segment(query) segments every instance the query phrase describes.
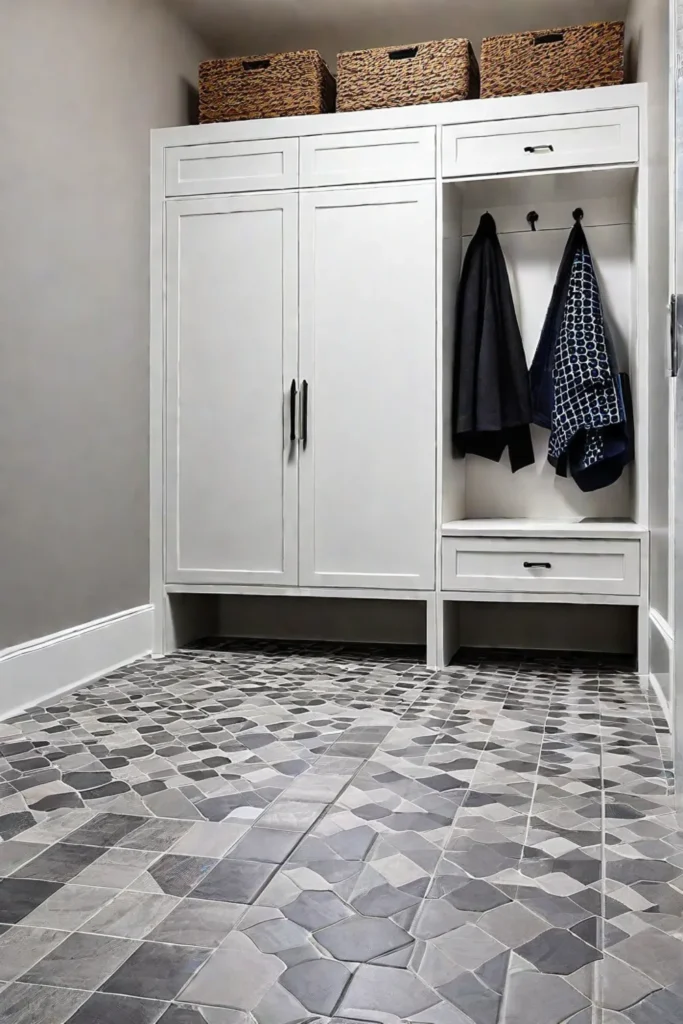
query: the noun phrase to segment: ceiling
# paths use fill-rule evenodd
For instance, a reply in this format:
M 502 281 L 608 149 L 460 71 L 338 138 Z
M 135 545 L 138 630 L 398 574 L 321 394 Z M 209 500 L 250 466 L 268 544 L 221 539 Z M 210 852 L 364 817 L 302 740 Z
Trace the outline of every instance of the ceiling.
M 469 37 L 477 49 L 484 36 L 525 30 L 558 27 L 598 20 L 621 20 L 626 14 L 629 0 L 166 0 L 206 41 L 217 56 L 242 56 L 289 50 L 314 48 L 322 52 L 330 64 L 335 64 L 336 53 L 342 50 L 405 44 L 452 37 Z

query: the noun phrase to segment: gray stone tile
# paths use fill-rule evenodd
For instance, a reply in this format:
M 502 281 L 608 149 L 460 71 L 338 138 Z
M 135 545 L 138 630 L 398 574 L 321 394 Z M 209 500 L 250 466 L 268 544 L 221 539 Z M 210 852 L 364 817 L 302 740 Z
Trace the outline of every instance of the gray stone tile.
M 583 941 L 568 931 L 561 929 L 549 929 L 528 942 L 517 947 L 516 952 L 540 971 L 544 973 L 569 975 L 590 963 L 600 959 L 600 954 L 594 947 Z
M 589 1001 L 560 976 L 521 971 L 510 976 L 506 990 L 502 1016 L 500 1024 L 561 1024 L 586 1007 L 590 1005 Z
M 156 892 L 179 897 L 185 896 L 209 874 L 211 870 L 219 864 L 219 860 L 170 854 L 164 855 L 152 864 L 146 871 L 130 884 L 129 888 L 138 891 Z
M 601 983 L 598 987 L 599 1002 L 605 1008 L 616 1011 L 622 1011 L 637 1004 L 648 995 L 659 989 L 660 985 L 627 964 L 607 954 L 599 966 L 599 975 Z
M 208 958 L 211 950 L 151 942 L 147 941 L 141 944 L 132 955 L 101 987 L 105 992 L 169 1001 L 175 998 L 181 990 Z
M 251 1024 L 251 1016 L 239 1011 L 214 1007 L 206 1007 L 177 1004 L 173 1004 L 166 1011 L 160 1019 L 159 1024 Z
M 117 846 L 132 849 L 165 852 L 177 843 L 189 830 L 192 822 L 185 822 L 166 820 L 148 820 L 137 831 L 126 835 L 116 843 Z
M 67 932 L 49 929 L 14 926 L 10 928 L 0 936 L 0 981 L 9 982 L 19 977 L 67 937 Z
M 172 848 L 170 852 L 182 855 L 221 859 L 237 843 L 249 828 L 247 824 L 239 822 L 217 822 L 201 821 L 193 825 L 190 829 Z
M 64 837 L 63 842 L 81 845 L 102 847 L 106 848 L 116 845 L 119 841 L 139 828 L 143 824 L 145 819 L 141 817 L 108 813 L 103 813 L 96 816 Z
M 436 993 L 425 985 L 415 976 L 406 971 L 394 968 L 362 964 L 358 969 L 342 998 L 338 1013 L 351 1013 L 355 1016 L 359 1010 L 370 1011 L 377 1011 L 387 1014 L 393 1014 L 400 1019 L 410 1019 L 422 1011 L 437 1004 L 440 1000 Z
M 467 1015 L 476 1024 L 498 1024 L 501 996 L 482 983 L 474 974 L 466 972 L 444 986 L 438 987 L 437 991 L 458 1009 Z
M 319 959 L 305 962 L 288 968 L 280 979 L 280 984 L 292 994 L 309 1011 L 331 1016 L 351 977 L 351 972 L 342 964 L 326 959 Z
M 365 859 L 377 837 L 377 833 L 367 825 L 360 825 L 353 828 L 339 832 L 327 838 L 327 843 L 334 851 L 347 860 L 356 861 Z
M 9 878 L 0 880 L 0 924 L 16 924 L 20 922 L 52 895 L 61 888 L 61 884 L 53 882 Z
M 84 886 L 95 886 L 107 888 L 121 889 L 125 888 L 137 878 L 161 855 L 157 852 L 134 850 L 116 847 L 102 851 L 100 858 L 87 867 L 72 879 L 72 883 Z
M 114 889 L 68 884 L 59 889 L 35 910 L 22 920 L 22 926 L 42 927 L 63 930 L 69 932 L 76 930 L 96 914 L 117 895 L 118 890 Z
M 683 998 L 668 990 L 661 990 L 648 996 L 635 1006 L 625 1011 L 625 1016 L 635 1024 L 679 1024 L 683 1017 Z
M 69 1020 L 67 1024 L 155 1024 L 165 1011 L 167 1004 L 163 1002 L 124 996 L 112 995 L 98 992 L 91 995 Z
M 278 865 L 282 864 L 292 852 L 302 837 L 302 833 L 262 827 L 255 825 L 248 831 L 228 853 L 228 859 L 236 858 L 243 860 L 249 860 Z
M 229 858 L 217 864 L 192 892 L 193 898 L 244 904 L 252 903 L 264 888 L 275 871 L 275 866 L 254 861 L 244 861 Z
M 244 928 L 245 932 L 261 952 L 268 953 L 283 953 L 296 949 L 300 952 L 291 964 L 287 959 L 288 967 L 293 964 L 319 955 L 308 943 L 308 932 L 300 926 L 284 918 L 275 918 Z M 307 955 L 301 955 L 301 952 L 308 945 Z
M 64 1024 L 73 1013 L 88 997 L 88 992 L 66 989 L 15 983 L 6 987 L 0 994 L 0 1020 L 5 1024 L 59 1024 Z
M 175 898 L 163 895 L 135 892 L 123 892 L 118 895 L 93 917 L 79 927 L 82 932 L 115 936 L 134 939 L 143 939 L 172 911 L 179 901 Z
M 99 848 L 62 843 L 57 843 L 43 852 L 37 857 L 24 864 L 14 872 L 13 877 L 36 879 L 66 883 L 99 858 L 102 852 Z
M 228 1007 L 232 1009 L 246 1011 L 251 1010 L 258 1004 L 285 969 L 285 965 L 276 957 L 261 953 L 245 934 L 233 932 L 182 992 L 179 997 L 179 1001 L 204 1005 Z
M 353 962 L 367 962 L 412 943 L 411 937 L 401 928 L 392 921 L 387 919 L 364 918 L 357 916 L 342 921 L 315 932 L 315 939 L 322 946 L 337 960 Z
M 547 929 L 547 923 L 529 910 L 521 903 L 513 902 L 506 905 L 496 908 L 481 916 L 477 922 L 478 927 L 509 947 L 514 948 L 533 939 Z
M 616 958 L 624 961 L 662 986 L 668 986 L 680 979 L 683 965 L 683 946 L 679 940 L 662 934 L 650 928 L 645 935 L 642 931 L 611 947 L 610 952 Z
M 26 842 L 19 839 L 15 839 L 0 843 L 0 878 L 10 875 L 20 867 L 37 856 L 45 849 L 45 845 Z
M 136 950 L 139 943 L 125 939 L 74 933 L 58 946 L 20 979 L 29 983 L 52 986 L 83 989 L 91 991 L 97 988 Z
M 311 828 L 327 808 L 327 804 L 298 800 L 290 800 L 286 798 L 281 798 L 273 803 L 259 818 L 259 825 L 274 829 L 281 829 L 292 832 L 304 832 Z
M 331 925 L 353 916 L 353 912 L 334 892 L 318 891 L 302 892 L 295 900 L 282 908 L 282 912 L 292 921 L 305 927 L 312 931 Z
M 154 941 L 209 948 L 218 946 L 232 930 L 247 909 L 245 905 L 188 898 L 181 901 L 162 922 L 149 933 L 148 938 Z

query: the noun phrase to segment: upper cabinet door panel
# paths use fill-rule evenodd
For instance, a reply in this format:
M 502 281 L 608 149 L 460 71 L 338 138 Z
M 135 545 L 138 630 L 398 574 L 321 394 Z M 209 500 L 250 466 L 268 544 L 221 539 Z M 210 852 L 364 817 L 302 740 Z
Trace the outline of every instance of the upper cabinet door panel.
M 606 164 L 637 163 L 639 158 L 639 115 L 637 107 L 610 110 L 448 126 L 443 129 L 443 177 L 479 176 L 570 167 Z
M 179 147 L 171 147 L 166 151 L 165 178 L 167 196 L 180 196 L 296 188 L 298 184 L 298 139 L 277 139 Z
M 301 187 L 308 187 L 430 179 L 435 178 L 435 128 L 416 128 L 357 132 L 305 137 L 301 139 Z
M 167 376 L 166 431 L 167 583 L 297 584 L 297 445 L 290 443 L 289 400 L 291 382 L 296 379 L 298 355 L 297 269 L 298 265 L 298 196 L 294 193 L 179 200 L 167 204 L 167 241 L 166 354 Z

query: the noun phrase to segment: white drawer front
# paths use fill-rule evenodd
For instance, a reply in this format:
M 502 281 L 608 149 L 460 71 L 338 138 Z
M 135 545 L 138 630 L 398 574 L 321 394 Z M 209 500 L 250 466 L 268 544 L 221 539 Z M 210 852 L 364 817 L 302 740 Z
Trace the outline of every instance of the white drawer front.
M 442 590 L 536 593 L 558 593 L 636 596 L 640 594 L 640 541 L 580 540 L 548 540 L 480 538 L 443 538 Z
M 301 187 L 309 187 L 364 183 L 375 183 L 435 178 L 435 128 L 418 128 L 347 133 L 301 138 Z
M 515 120 L 447 126 L 443 128 L 443 177 L 454 177 L 516 172 L 601 164 L 636 163 L 639 158 L 639 117 L 637 108 L 623 108 L 613 110 L 530 118 Z
M 298 187 L 298 139 L 279 139 L 169 148 L 166 152 L 165 179 L 167 196 L 181 196 L 292 188 Z

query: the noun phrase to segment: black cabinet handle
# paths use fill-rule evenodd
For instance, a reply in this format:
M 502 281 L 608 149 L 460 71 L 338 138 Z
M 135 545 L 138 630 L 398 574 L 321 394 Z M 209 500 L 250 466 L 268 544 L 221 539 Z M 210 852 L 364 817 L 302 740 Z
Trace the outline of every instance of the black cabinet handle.
M 533 154 L 541 152 L 554 152 L 554 146 L 549 144 L 547 145 L 528 146 L 524 147 L 524 151 L 527 153 Z
M 545 562 L 524 562 L 523 564 L 526 569 L 540 568 L 547 569 L 551 569 L 552 567 L 551 563 Z
M 308 440 L 308 393 L 309 387 L 308 383 L 305 379 L 302 383 L 302 402 L 301 437 L 304 449 L 306 449 Z
M 290 388 L 290 442 L 296 442 L 296 399 L 297 393 L 296 382 L 293 378 Z

